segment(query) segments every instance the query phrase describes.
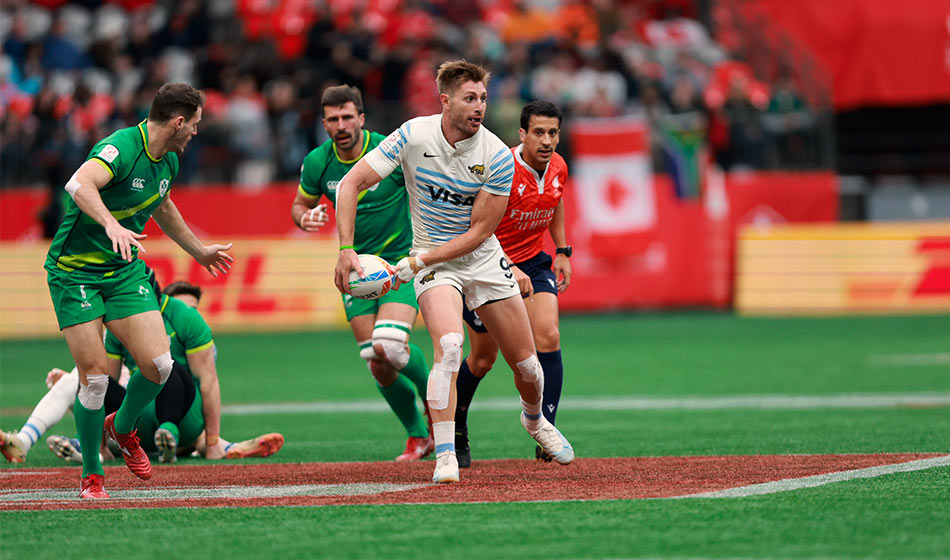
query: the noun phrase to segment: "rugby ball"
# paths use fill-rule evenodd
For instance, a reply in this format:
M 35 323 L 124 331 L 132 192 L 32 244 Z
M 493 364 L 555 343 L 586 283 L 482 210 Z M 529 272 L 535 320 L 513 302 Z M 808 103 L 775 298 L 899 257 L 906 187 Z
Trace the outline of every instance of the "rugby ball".
M 361 299 L 369 300 L 376 299 L 383 296 L 390 290 L 395 279 L 395 270 L 387 261 L 375 255 L 369 254 L 360 254 L 358 257 L 366 277 L 361 279 L 357 270 L 351 271 L 349 277 L 349 285 L 352 296 Z

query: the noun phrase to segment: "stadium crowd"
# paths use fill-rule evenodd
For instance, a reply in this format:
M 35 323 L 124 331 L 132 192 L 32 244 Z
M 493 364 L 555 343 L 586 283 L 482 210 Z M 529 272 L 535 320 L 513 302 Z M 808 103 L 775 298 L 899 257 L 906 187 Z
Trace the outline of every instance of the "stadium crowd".
M 274 181 L 297 181 L 303 156 L 325 138 L 320 121 L 319 97 L 326 86 L 347 83 L 364 91 L 372 129 L 390 131 L 408 117 L 440 111 L 438 96 L 433 84 L 437 65 L 448 58 L 462 57 L 485 64 L 493 73 L 489 94 L 493 104 L 485 123 L 511 145 L 517 144 L 517 115 L 526 100 L 547 99 L 563 108 L 567 117 L 604 117 L 642 112 L 652 126 L 654 168 L 661 170 L 668 164 L 667 151 L 702 144 L 724 168 L 809 166 L 804 145 L 813 125 L 809 108 L 789 75 L 761 82 L 701 25 L 691 0 L 481 0 L 463 3 L 446 0 L 189 0 L 173 2 L 143 0 L 83 1 L 44 0 L 29 2 L 6 2 L 0 23 L 4 40 L 0 57 L 0 183 L 4 186 L 45 185 L 59 189 L 98 138 L 143 119 L 156 89 L 164 82 L 185 81 L 203 90 L 208 98 L 199 134 L 184 157 L 177 184 L 226 183 L 248 188 Z M 569 156 L 569 135 L 563 136 L 562 152 Z

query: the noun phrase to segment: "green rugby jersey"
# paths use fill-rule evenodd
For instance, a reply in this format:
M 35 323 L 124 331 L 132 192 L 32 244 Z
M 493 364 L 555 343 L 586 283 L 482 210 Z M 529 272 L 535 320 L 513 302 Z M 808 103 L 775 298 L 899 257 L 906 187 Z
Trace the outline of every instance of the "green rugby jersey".
M 162 294 L 160 305 L 160 309 L 164 321 L 166 333 L 170 339 L 170 351 L 173 359 L 194 377 L 188 365 L 187 356 L 206 349 L 213 345 L 212 331 L 198 311 L 178 299 Z M 113 334 L 107 331 L 105 342 L 106 353 L 112 358 L 123 360 L 132 371 L 139 370 L 130 354 Z M 196 387 L 199 381 L 195 377 Z
M 360 193 L 356 216 L 354 245 L 356 252 L 374 254 L 391 261 L 407 256 L 412 244 L 412 235 L 407 194 L 401 168 L 397 168 L 393 173 L 376 185 Z M 299 191 L 311 199 L 325 194 L 335 208 L 337 185 L 358 160 L 386 138 L 381 134 L 364 130 L 363 150 L 355 160 L 346 161 L 341 159 L 332 140 L 328 140 L 308 154 L 303 162 Z
M 169 152 L 156 161 L 147 152 L 148 135 L 146 120 L 136 126 L 118 130 L 95 145 L 87 156 L 87 161 L 92 160 L 106 168 L 112 176 L 111 180 L 99 193 L 105 205 L 122 226 L 140 234 L 154 211 L 168 194 L 171 183 L 179 172 L 179 162 L 177 153 Z M 52 242 L 47 260 L 47 266 L 56 266 L 67 271 L 78 269 L 95 273 L 112 271 L 128 264 L 112 247 L 103 227 L 81 211 L 71 196 L 66 204 L 66 215 Z M 137 255 L 138 249 L 132 246 L 133 255 Z

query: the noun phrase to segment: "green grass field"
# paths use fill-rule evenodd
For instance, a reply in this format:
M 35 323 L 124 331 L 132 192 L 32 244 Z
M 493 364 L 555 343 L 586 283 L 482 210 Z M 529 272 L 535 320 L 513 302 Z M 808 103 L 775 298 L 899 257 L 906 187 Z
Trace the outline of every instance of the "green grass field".
M 575 501 L 534 503 L 208 509 L 0 512 L 0 557 L 71 558 L 124 555 L 125 544 L 141 558 L 200 557 L 466 558 L 779 557 L 950 557 L 950 466 L 760 496 L 728 499 Z M 950 396 L 950 316 L 789 319 L 739 318 L 728 314 L 678 313 L 563 317 L 562 338 L 565 363 L 564 397 L 558 423 L 582 457 L 912 452 L 950 453 L 950 407 L 886 405 L 888 396 Z M 216 337 L 223 399 L 223 436 L 234 441 L 269 431 L 283 432 L 288 443 L 275 457 L 247 462 L 387 461 L 401 452 L 405 436 L 393 415 L 379 408 L 382 402 L 348 332 L 315 332 L 272 335 L 223 335 Z M 0 347 L 0 427 L 17 430 L 46 389 L 43 380 L 48 368 L 72 366 L 63 340 L 3 341 Z M 532 457 L 533 443 L 517 421 L 518 403 L 508 368 L 500 364 L 481 385 L 470 415 L 473 459 Z M 63 466 L 41 443 L 22 467 L 3 463 L 2 468 Z M 802 405 L 760 404 L 756 396 L 812 397 Z M 366 404 L 367 412 L 321 412 L 335 403 Z M 244 406 L 264 403 L 306 405 L 269 412 Z M 431 355 L 427 334 L 419 329 L 413 339 Z M 69 416 L 50 433 L 74 433 Z M 855 405 L 829 399 L 841 395 L 858 396 Z M 885 404 L 870 404 L 872 396 L 884 398 Z

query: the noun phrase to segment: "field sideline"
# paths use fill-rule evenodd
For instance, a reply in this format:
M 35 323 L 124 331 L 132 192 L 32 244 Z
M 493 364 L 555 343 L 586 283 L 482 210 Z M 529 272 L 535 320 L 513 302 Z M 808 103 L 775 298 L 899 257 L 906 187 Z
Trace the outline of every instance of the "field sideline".
M 153 481 L 139 484 L 121 468 L 110 470 L 107 485 L 128 500 L 145 500 L 146 509 L 14 511 L 13 494 L 32 487 L 49 507 L 78 489 L 78 475 L 38 443 L 25 465 L 0 467 L 0 557 L 62 558 L 117 555 L 125 542 L 143 551 L 144 558 L 191 554 L 209 557 L 264 556 L 363 558 L 482 556 L 530 558 L 567 557 L 948 557 L 950 552 L 950 465 L 950 316 L 764 319 L 709 313 L 568 316 L 561 320 L 566 382 L 558 424 L 576 447 L 579 460 L 568 468 L 533 463 L 533 444 L 517 421 L 518 407 L 509 369 L 500 364 L 481 385 L 470 415 L 474 467 L 452 488 L 427 486 L 432 464 L 394 465 L 405 437 L 393 416 L 387 412 L 347 332 L 227 335 L 216 338 L 224 410 L 222 435 L 235 440 L 274 430 L 284 434 L 288 444 L 273 458 L 213 464 L 193 459 L 157 468 Z M 63 341 L 3 341 L 0 350 L 0 426 L 16 430 L 45 390 L 44 375 L 50 367 L 71 367 Z M 256 500 L 270 495 L 272 502 L 158 505 L 164 499 L 234 500 L 242 483 Z M 670 486 L 670 496 L 693 486 L 726 495 L 685 500 L 646 499 Z M 310 496 L 349 492 L 360 482 L 369 493 L 358 499 Z M 731 488 L 769 486 L 769 493 L 753 496 Z M 425 331 L 416 330 L 412 338 L 432 356 Z M 69 416 L 49 433 L 73 433 Z M 517 502 L 487 503 L 494 494 Z M 575 485 L 592 494 L 578 497 Z M 267 507 L 194 507 L 204 505 Z

